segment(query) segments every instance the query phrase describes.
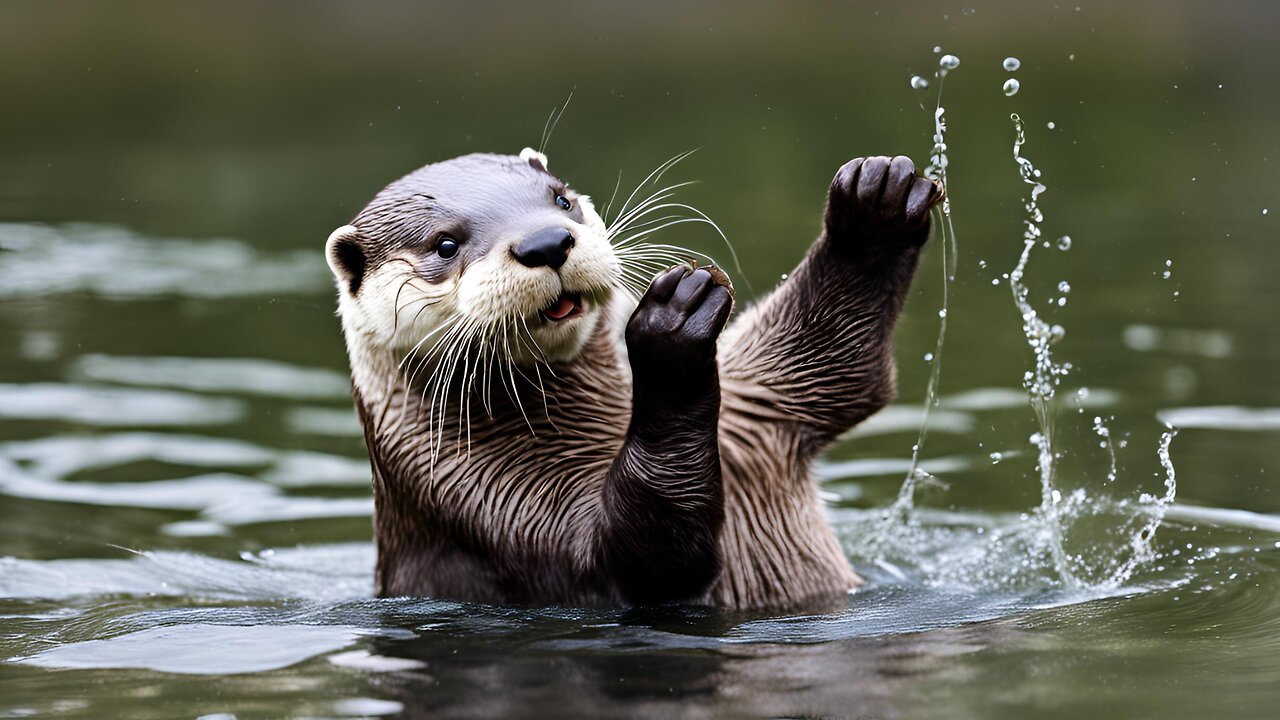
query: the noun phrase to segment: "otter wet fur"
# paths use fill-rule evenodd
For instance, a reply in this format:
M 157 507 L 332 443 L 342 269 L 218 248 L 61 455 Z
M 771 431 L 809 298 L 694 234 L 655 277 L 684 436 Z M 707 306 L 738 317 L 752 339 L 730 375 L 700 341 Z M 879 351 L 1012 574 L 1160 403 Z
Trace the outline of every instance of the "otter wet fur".
M 609 228 L 590 202 L 549 172 L 546 157 L 528 148 L 518 156 L 469 155 L 425 166 L 388 186 L 327 241 L 326 256 L 338 282 L 339 309 L 352 369 L 353 392 L 372 462 L 377 558 L 376 591 L 381 596 L 415 595 L 503 604 L 622 606 L 682 603 L 761 609 L 837 603 L 860 582 L 829 526 L 810 470 L 830 442 L 889 402 L 896 386 L 891 337 L 942 189 L 904 157 L 855 159 L 840 167 L 829 189 L 821 235 L 787 280 L 726 327 L 734 301 L 728 277 L 717 268 L 696 268 L 674 248 L 639 241 L 670 222 L 670 193 L 659 192 L 622 212 Z

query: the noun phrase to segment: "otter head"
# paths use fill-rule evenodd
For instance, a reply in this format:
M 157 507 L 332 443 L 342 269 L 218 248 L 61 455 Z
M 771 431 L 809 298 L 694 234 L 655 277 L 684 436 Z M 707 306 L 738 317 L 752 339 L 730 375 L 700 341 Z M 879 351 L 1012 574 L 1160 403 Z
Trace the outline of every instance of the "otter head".
M 339 311 L 348 341 L 367 350 L 387 350 L 401 357 L 416 355 L 426 358 L 453 352 L 489 352 L 497 363 L 565 362 L 574 358 L 592 333 L 622 269 L 606 237 L 606 227 L 587 196 L 577 194 L 549 171 L 546 156 L 527 147 L 519 156 L 469 155 L 425 166 L 386 187 L 349 224 L 334 231 L 327 241 L 326 257 L 339 285 Z

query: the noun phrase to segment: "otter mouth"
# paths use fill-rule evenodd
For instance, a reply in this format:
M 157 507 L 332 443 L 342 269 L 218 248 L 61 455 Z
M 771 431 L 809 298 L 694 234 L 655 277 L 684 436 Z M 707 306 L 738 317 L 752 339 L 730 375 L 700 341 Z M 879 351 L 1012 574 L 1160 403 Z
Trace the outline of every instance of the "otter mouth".
M 580 316 L 584 313 L 582 296 L 578 293 L 563 292 L 558 298 L 546 307 L 539 311 L 540 316 L 547 322 L 563 322 Z

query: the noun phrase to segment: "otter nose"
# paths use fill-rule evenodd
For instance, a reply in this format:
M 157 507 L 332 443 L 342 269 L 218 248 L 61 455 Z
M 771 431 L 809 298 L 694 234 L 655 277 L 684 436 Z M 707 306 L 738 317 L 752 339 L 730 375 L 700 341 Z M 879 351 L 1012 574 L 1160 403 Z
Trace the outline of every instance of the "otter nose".
M 520 263 L 528 267 L 536 267 L 547 266 L 553 269 L 559 269 L 567 261 L 569 250 L 576 244 L 573 235 L 565 228 L 548 228 L 536 232 L 525 239 L 512 249 L 512 253 Z

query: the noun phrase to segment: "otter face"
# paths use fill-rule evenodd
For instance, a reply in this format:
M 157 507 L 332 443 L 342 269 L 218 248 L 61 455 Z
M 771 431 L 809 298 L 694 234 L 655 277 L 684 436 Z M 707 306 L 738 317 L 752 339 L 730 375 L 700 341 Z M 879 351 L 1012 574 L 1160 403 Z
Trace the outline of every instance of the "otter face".
M 327 240 L 326 258 L 338 282 L 339 308 L 348 342 L 424 358 L 460 352 L 481 354 L 479 361 L 527 365 L 537 362 L 565 362 L 575 357 L 591 334 L 623 271 L 606 237 L 606 227 L 587 196 L 577 194 L 547 170 L 546 156 L 527 148 L 518 156 L 470 155 L 428 165 L 395 182 L 378 194 L 351 224 L 337 229 Z

